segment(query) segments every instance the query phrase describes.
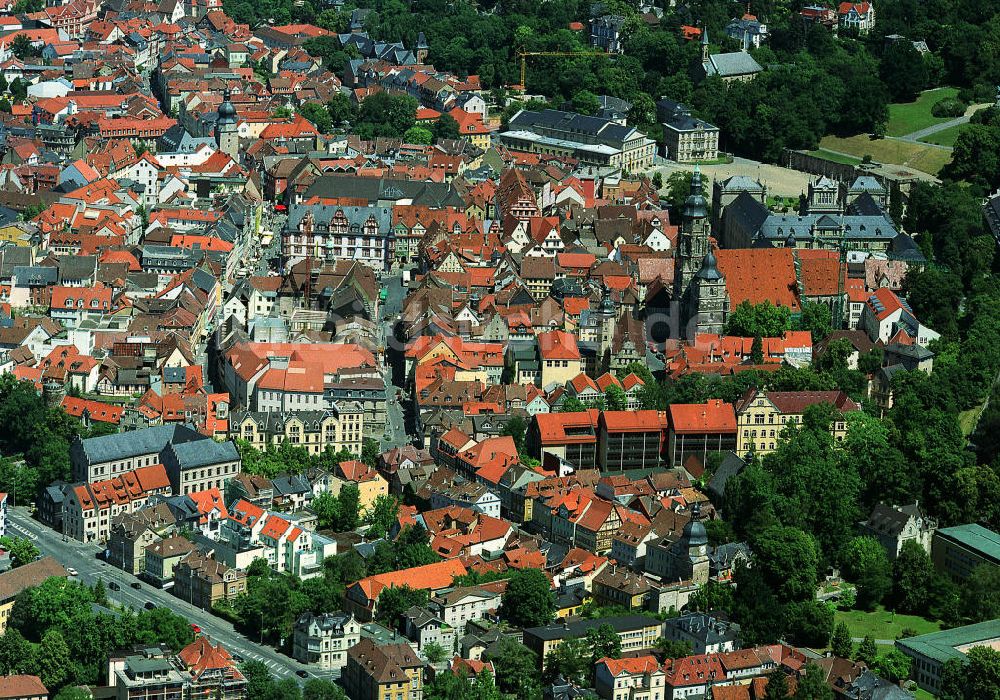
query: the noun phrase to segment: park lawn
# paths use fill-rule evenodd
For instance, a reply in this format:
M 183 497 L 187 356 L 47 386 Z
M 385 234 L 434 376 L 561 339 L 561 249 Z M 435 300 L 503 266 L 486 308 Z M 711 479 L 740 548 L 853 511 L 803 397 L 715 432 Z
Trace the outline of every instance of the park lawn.
M 890 136 L 902 136 L 948 120 L 951 118 L 940 118 L 932 116 L 931 109 L 935 103 L 947 97 L 955 97 L 958 92 L 958 88 L 943 87 L 921 93 L 914 102 L 889 104 L 889 120 L 886 133 Z
M 964 411 L 960 412 L 958 416 L 958 421 L 964 437 L 968 437 L 973 432 L 980 414 L 984 407 L 980 405 Z
M 935 696 L 928 691 L 921 688 L 917 688 L 914 692 L 915 696 L 915 700 L 935 700 Z
M 954 147 L 956 141 L 959 135 L 967 128 L 968 124 L 959 124 L 919 139 L 920 142 L 941 145 L 941 146 Z
M 928 620 L 920 616 L 895 614 L 880 607 L 871 613 L 858 610 L 844 611 L 839 610 L 835 612 L 835 625 L 842 621 L 846 623 L 853 637 L 862 638 L 867 635 L 877 640 L 894 640 L 902 634 L 903 629 L 910 628 L 914 630 L 919 634 L 924 634 L 940 630 L 941 626 L 939 622 Z
M 951 151 L 917 143 L 891 139 L 871 139 L 866 133 L 849 137 L 825 136 L 820 143 L 821 148 L 847 153 L 862 158 L 869 154 L 877 163 L 902 165 L 935 176 L 951 159 Z
M 855 157 L 833 152 L 822 148 L 809 152 L 810 155 L 827 160 L 832 162 L 849 165 L 860 165 L 863 160 Z

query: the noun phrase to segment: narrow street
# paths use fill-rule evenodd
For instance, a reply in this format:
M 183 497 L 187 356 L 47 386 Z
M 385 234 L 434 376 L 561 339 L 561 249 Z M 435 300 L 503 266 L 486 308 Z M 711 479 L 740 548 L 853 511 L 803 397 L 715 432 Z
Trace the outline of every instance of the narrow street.
M 99 580 L 103 581 L 109 601 L 121 606 L 128 606 L 138 611 L 148 603 L 167 608 L 199 626 L 204 634 L 245 660 L 262 661 L 278 679 L 291 677 L 304 682 L 295 672 L 301 670 L 307 672 L 309 676 L 332 680 L 340 674 L 307 666 L 268 647 L 248 640 L 228 622 L 175 597 L 168 592 L 154 587 L 143 581 L 137 590 L 131 586 L 140 580 L 96 557 L 102 550 L 96 545 L 83 543 L 69 538 L 64 539 L 62 535 L 30 518 L 26 508 L 16 507 L 9 510 L 8 523 L 12 535 L 29 537 L 44 555 L 50 555 L 64 566 L 76 569 L 79 574 L 75 579 L 91 587 Z M 121 588 L 117 591 L 111 590 L 109 585 L 112 581 Z

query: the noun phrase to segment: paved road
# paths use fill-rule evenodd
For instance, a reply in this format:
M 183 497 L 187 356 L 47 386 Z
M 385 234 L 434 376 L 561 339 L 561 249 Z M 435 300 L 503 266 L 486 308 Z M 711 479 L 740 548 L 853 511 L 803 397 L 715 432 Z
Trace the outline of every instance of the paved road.
M 386 301 L 379 306 L 379 319 L 382 338 L 381 344 L 386 350 L 386 366 L 383 372 L 386 390 L 387 431 L 380 444 L 382 451 L 408 443 L 408 437 L 406 433 L 404 416 L 400 402 L 396 397 L 397 386 L 393 385 L 393 373 L 389 362 L 392 352 L 390 345 L 393 334 L 393 325 L 396 315 L 401 312 L 406 290 L 402 284 L 402 276 L 399 272 L 382 278 L 381 285 L 386 291 Z
M 965 114 L 962 116 L 943 122 L 897 137 L 890 137 L 899 140 L 916 142 L 923 138 L 952 127 L 967 123 L 969 122 L 971 117 L 976 111 L 991 106 L 988 104 L 976 104 L 967 108 Z M 935 144 L 927 144 L 920 142 L 924 145 L 935 146 L 952 150 L 950 147 L 942 146 Z
M 89 586 L 95 585 L 98 579 L 103 580 L 109 601 L 141 611 L 148 601 L 159 607 L 166 607 L 201 627 L 202 631 L 230 651 L 246 659 L 252 659 L 264 662 L 278 679 L 291 677 L 304 682 L 294 674 L 301 669 L 312 676 L 331 679 L 339 675 L 304 665 L 268 647 L 251 641 L 235 630 L 231 624 L 144 582 L 138 591 L 130 586 L 139 579 L 96 558 L 101 548 L 95 545 L 82 543 L 72 539 L 63 540 L 62 535 L 30 518 L 26 509 L 19 507 L 10 510 L 8 522 L 13 534 L 29 537 L 44 554 L 51 555 L 63 565 L 78 570 L 78 580 Z M 114 591 L 108 586 L 112 582 L 117 583 L 121 590 Z

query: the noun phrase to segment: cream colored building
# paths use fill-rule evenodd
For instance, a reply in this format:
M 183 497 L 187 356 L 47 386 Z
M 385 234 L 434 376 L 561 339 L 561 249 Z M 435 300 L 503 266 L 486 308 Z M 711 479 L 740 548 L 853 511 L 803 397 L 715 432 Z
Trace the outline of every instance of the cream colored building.
M 354 402 L 339 405 L 338 410 L 322 411 L 273 412 L 243 411 L 233 413 L 230 420 L 230 437 L 244 439 L 260 451 L 283 442 L 306 448 L 312 456 L 322 454 L 329 445 L 335 451 L 346 450 L 354 454 L 361 454 L 364 426 L 364 416 L 362 408 Z
M 343 669 L 347 663 L 347 651 L 360 641 L 360 623 L 349 613 L 326 613 L 319 616 L 307 611 L 297 621 L 294 629 L 292 657 L 305 664 L 316 664 L 322 669 Z
M 810 406 L 825 403 L 832 405 L 837 413 L 831 424 L 831 433 L 838 444 L 847 434 L 847 414 L 861 410 L 859 405 L 841 391 L 767 392 L 750 388 L 736 405 L 737 427 L 737 454 L 742 456 L 752 451 L 759 455 L 764 455 L 774 451 L 778 445 L 782 430 L 787 426 L 801 423 L 805 410 Z

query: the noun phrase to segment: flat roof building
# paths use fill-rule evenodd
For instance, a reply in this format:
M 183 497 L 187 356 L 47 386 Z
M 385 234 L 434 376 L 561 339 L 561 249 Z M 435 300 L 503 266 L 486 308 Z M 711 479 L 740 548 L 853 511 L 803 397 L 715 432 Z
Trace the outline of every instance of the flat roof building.
M 977 566 L 986 564 L 1000 567 L 1000 534 L 976 524 L 967 524 L 937 530 L 932 541 L 931 557 L 936 567 L 956 578 L 967 578 Z
M 939 693 L 942 669 L 945 663 L 952 659 L 964 660 L 969 649 L 976 646 L 991 646 L 995 648 L 1000 644 L 1000 618 L 979 623 L 904 639 L 900 639 L 895 642 L 897 649 L 914 660 L 911 674 L 921 688 L 935 694 Z

